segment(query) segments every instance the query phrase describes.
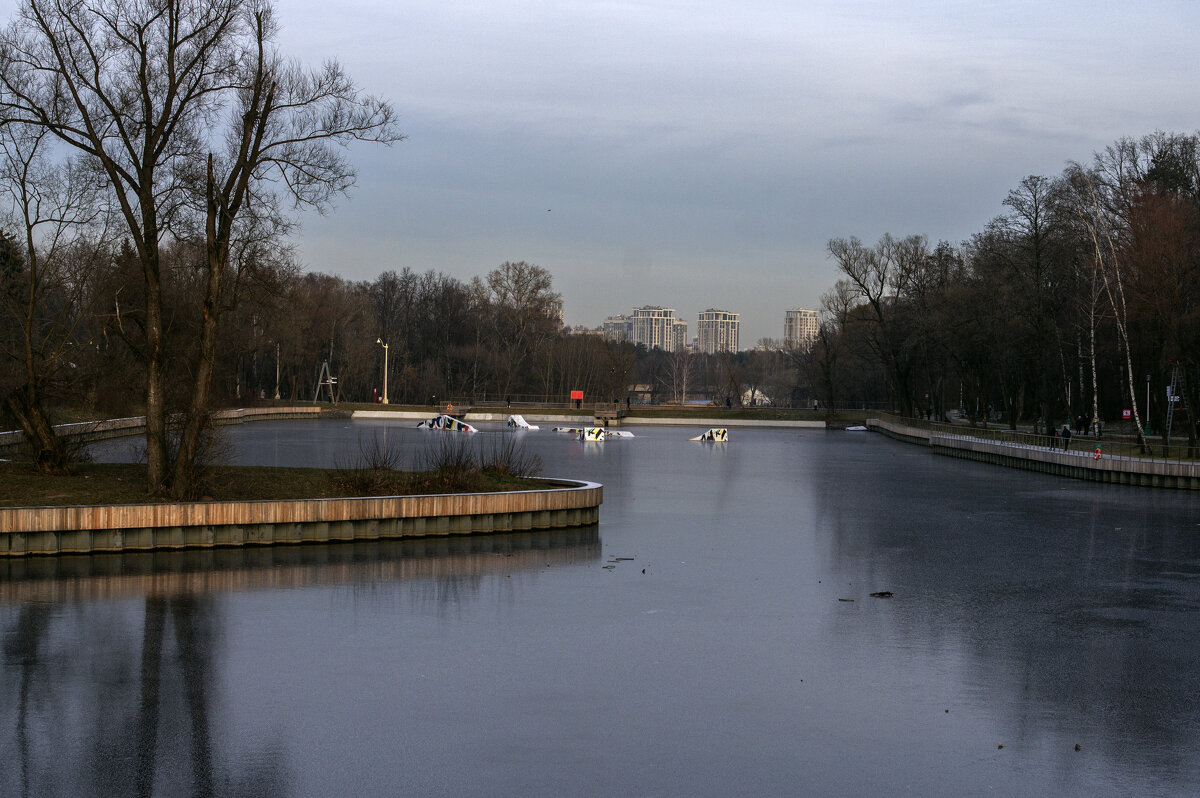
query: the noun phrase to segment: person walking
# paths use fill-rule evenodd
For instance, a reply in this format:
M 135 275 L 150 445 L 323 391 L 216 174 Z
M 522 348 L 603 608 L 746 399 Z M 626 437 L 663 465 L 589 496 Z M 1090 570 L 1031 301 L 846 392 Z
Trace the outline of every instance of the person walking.
M 1063 442 L 1063 450 L 1067 451 L 1069 447 L 1070 439 L 1072 435 L 1072 432 L 1069 424 L 1064 423 L 1062 428 L 1061 435 Z

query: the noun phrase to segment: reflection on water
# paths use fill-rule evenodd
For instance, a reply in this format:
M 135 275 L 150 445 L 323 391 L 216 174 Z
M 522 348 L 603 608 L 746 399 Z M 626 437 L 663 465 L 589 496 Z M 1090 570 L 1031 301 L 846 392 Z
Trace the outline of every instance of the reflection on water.
M 553 532 L 321 545 L 10 560 L 0 563 L 0 607 L 6 691 L 1 754 L 15 766 L 2 769 L 0 795 L 223 795 L 286 796 L 286 752 L 274 742 L 242 741 L 254 766 L 242 773 L 215 759 L 213 750 L 223 746 L 213 733 L 214 686 L 223 652 L 222 630 L 229 621 L 218 598 L 221 594 L 327 587 L 369 588 L 385 585 L 414 597 L 408 606 L 433 603 L 435 610 L 476 595 L 484 579 L 509 578 L 515 573 L 597 561 L 601 547 L 597 526 Z
M 823 492 L 830 567 L 855 603 L 846 602 L 824 631 L 828 645 L 845 645 L 846 618 L 879 608 L 857 604 L 868 591 L 894 591 L 884 610 L 891 633 L 928 672 L 947 672 L 963 682 L 962 696 L 994 713 L 1004 733 L 1054 747 L 1051 758 L 1066 776 L 1097 765 L 1094 760 L 1082 760 L 1074 746 L 1102 755 L 1114 794 L 1186 794 L 1198 773 L 1196 738 L 1200 730 L 1200 640 L 1196 636 L 1194 614 L 1200 607 L 1200 497 L 1190 493 L 1118 489 L 962 463 L 959 490 L 949 489 L 941 479 L 944 463 L 915 449 L 896 449 L 887 456 L 910 475 L 904 507 L 919 507 L 921 512 L 896 512 L 896 497 L 887 491 L 859 490 L 854 502 L 838 501 L 835 492 Z M 833 465 L 829 480 L 854 478 L 853 462 Z
M 600 556 L 599 528 L 594 525 L 564 530 L 462 537 L 437 537 L 338 544 L 265 547 L 29 558 L 0 560 L 0 605 L 27 602 L 82 602 L 154 595 L 168 596 L 411 580 L 470 580 L 489 575 L 594 560 Z
M 0 794 L 313 795 L 625 795 L 1191 795 L 1200 779 L 1200 651 L 1194 625 L 1200 602 L 1200 495 L 1089 484 L 932 456 L 928 451 L 860 433 L 734 429 L 724 446 L 689 442 L 702 428 L 637 428 L 635 438 L 586 444 L 548 432 L 521 435 L 549 475 L 594 480 L 606 486 L 599 529 L 326 546 L 0 562 L 0 758 Z M 269 422 L 236 428 L 229 439 L 239 462 L 323 466 L 375 433 L 405 452 L 418 452 L 430 435 L 392 422 Z

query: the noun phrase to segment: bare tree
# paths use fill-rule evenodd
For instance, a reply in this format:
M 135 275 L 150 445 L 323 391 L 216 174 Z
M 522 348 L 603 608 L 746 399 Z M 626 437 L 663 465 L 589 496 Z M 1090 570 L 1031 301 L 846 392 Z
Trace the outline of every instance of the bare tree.
M 877 334 L 873 340 L 873 345 L 880 360 L 887 364 L 894 394 L 906 415 L 912 415 L 912 397 L 909 388 L 910 363 L 906 346 L 909 338 L 901 327 L 901 303 L 906 298 L 919 269 L 928 257 L 928 243 L 924 236 L 912 235 L 900 240 L 886 233 L 873 248 L 866 247 L 856 238 L 830 240 L 828 250 L 845 276 L 854 299 L 862 300 L 869 309 Z
M 695 363 L 694 357 L 690 350 L 681 349 L 668 355 L 664 386 L 671 394 L 673 403 L 680 404 L 685 404 L 693 375 Z
M 1062 332 L 1059 323 L 1070 273 L 1068 260 L 1063 254 L 1065 216 L 1060 196 L 1060 183 L 1042 176 L 1031 175 L 1024 178 L 1016 189 L 1010 190 L 1003 203 L 1011 212 L 998 218 L 993 224 L 1006 236 L 1010 275 L 1020 289 L 1017 295 L 1023 300 L 1013 307 L 1026 331 L 1030 359 L 1034 366 L 1040 426 L 1049 430 L 1055 402 L 1051 386 L 1057 383 L 1064 391 L 1070 380 L 1057 373 L 1064 362 Z M 1069 407 L 1067 396 L 1058 401 Z
M 1092 248 L 1093 274 L 1098 275 L 1109 302 L 1124 358 L 1126 386 L 1139 443 L 1144 449 L 1147 445 L 1141 412 L 1138 405 L 1135 384 L 1128 306 L 1125 288 L 1124 268 L 1111 215 L 1106 212 L 1103 194 L 1098 188 L 1097 177 L 1077 164 L 1071 164 L 1067 171 L 1067 178 L 1073 189 L 1072 206 L 1085 231 Z
M 389 143 L 400 139 L 389 104 L 359 92 L 335 61 L 312 73 L 282 59 L 273 48 L 275 29 L 270 2 L 253 0 L 23 0 L 16 19 L 0 36 L 0 111 L 6 119 L 41 126 L 90 159 L 109 182 L 140 261 L 144 283 L 146 344 L 139 354 L 146 367 L 147 490 L 181 496 L 189 491 L 191 469 L 208 397 L 223 283 L 236 240 L 287 229 L 279 200 L 286 196 L 301 206 L 323 208 L 353 183 L 355 173 L 337 146 L 356 139 Z M 179 450 L 172 465 L 168 447 L 161 246 L 165 236 L 202 228 L 207 250 L 207 281 L 200 309 L 202 324 L 191 370 L 193 378 Z
M 517 383 L 518 375 L 529 366 L 529 358 L 542 342 L 559 332 L 560 325 L 556 315 L 557 306 L 561 298 L 552 288 L 552 278 L 547 269 L 521 261 L 504 263 L 489 273 L 485 279 L 493 317 L 495 340 L 503 370 L 502 393 L 508 394 Z
M 107 241 L 103 208 L 94 176 L 74 161 L 55 163 L 44 154 L 49 145 L 44 129 L 12 123 L 0 129 L 0 176 L 10 202 L 4 212 L 8 226 L 21 232 L 21 240 L 5 238 L 2 244 L 10 267 L 5 269 L 0 302 L 16 325 L 17 335 L 5 344 L 3 354 L 19 365 L 16 385 L 4 386 L 6 406 L 21 426 L 35 466 L 42 472 L 62 473 L 68 467 L 66 446 L 55 434 L 44 405 L 47 387 L 61 375 L 73 345 L 76 331 L 90 309 L 88 270 L 102 268 L 103 249 Z
M 821 296 L 821 318 L 816 338 L 811 345 L 811 355 L 809 359 L 810 379 L 814 386 L 820 385 L 820 392 L 824 394 L 827 410 L 831 412 L 837 408 L 841 398 L 839 390 L 840 381 L 839 362 L 844 341 L 843 333 L 849 321 L 856 297 L 856 291 L 849 281 L 841 280 Z

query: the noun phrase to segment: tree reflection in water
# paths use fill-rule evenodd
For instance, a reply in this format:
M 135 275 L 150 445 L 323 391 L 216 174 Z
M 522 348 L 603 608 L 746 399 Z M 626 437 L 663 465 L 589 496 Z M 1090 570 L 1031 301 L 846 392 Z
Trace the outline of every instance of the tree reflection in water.
M 0 694 L 0 760 L 16 765 L 0 769 L 0 795 L 43 796 L 111 795 L 278 796 L 289 794 L 284 747 L 269 739 L 221 741 L 237 758 L 227 762 L 214 754 L 214 707 L 221 705 L 217 685 L 223 660 L 221 593 L 341 584 L 356 592 L 384 583 L 406 582 L 411 601 L 444 607 L 468 595 L 477 595 L 485 576 L 544 567 L 549 562 L 593 561 L 601 557 L 598 529 L 594 526 L 570 531 L 377 543 L 14 560 L 0 563 L 0 638 L 3 642 L 3 690 Z
M 39 663 L 40 645 L 50 612 L 50 606 L 42 604 L 28 604 L 21 607 L 13 627 L 5 634 L 3 645 L 6 669 L 18 671 L 18 699 L 15 722 L 15 737 L 20 774 L 21 796 L 30 795 L 28 788 L 30 764 L 28 717 L 31 687 L 35 679 Z

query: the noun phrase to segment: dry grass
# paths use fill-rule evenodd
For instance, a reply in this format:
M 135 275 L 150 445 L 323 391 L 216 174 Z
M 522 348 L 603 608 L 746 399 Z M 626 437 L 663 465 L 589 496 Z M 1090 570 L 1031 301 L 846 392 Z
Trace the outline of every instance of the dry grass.
M 403 495 L 464 492 L 489 492 L 536 489 L 542 487 L 514 477 L 490 472 L 479 472 L 473 480 L 449 479 L 435 472 L 425 473 L 390 471 L 380 475 L 368 493 L 351 490 L 344 470 L 334 469 L 216 466 L 206 471 L 204 499 L 224 501 L 341 498 L 360 495 Z M 44 476 L 36 474 L 29 465 L 15 462 L 0 462 L 0 506 L 55 506 L 101 504 L 136 504 L 168 501 L 148 498 L 145 492 L 145 466 L 138 464 L 79 464 L 71 476 Z

